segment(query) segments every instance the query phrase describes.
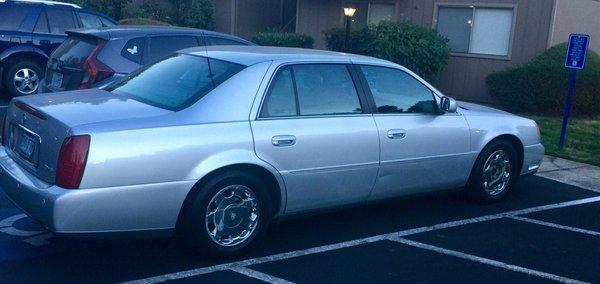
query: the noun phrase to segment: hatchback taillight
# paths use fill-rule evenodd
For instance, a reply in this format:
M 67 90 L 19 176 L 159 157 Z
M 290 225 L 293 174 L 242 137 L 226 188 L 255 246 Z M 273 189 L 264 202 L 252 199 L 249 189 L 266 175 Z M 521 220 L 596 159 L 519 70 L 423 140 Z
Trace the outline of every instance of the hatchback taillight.
M 56 184 L 61 187 L 69 189 L 78 189 L 85 169 L 90 143 L 90 135 L 81 135 L 79 136 L 72 136 L 65 139 L 61 147 L 58 159 L 56 178 Z
M 99 40 L 97 45 L 91 53 L 84 62 L 83 66 L 86 72 L 86 74 L 79 89 L 87 89 L 92 88 L 93 85 L 114 75 L 114 70 L 113 70 L 97 59 L 97 56 L 107 43 L 103 40 Z

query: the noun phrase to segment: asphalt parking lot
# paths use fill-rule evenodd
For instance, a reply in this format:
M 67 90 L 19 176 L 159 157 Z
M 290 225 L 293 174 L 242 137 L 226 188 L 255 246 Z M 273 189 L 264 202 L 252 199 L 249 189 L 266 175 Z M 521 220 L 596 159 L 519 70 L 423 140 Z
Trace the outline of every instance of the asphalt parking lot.
M 0 200 L 0 283 L 55 282 L 75 282 L 96 283 L 138 281 L 143 284 L 168 281 L 198 283 L 248 282 L 297 283 L 355 282 L 445 282 L 449 280 L 475 282 L 598 282 L 600 274 L 600 194 L 535 176 L 522 180 L 511 194 L 501 203 L 490 205 L 475 205 L 466 201 L 458 193 L 445 193 L 370 205 L 286 221 L 271 228 L 263 245 L 252 253 L 238 259 L 219 261 L 196 255 L 173 240 L 92 241 L 63 239 L 43 231 L 40 226 L 25 216 L 2 196 Z

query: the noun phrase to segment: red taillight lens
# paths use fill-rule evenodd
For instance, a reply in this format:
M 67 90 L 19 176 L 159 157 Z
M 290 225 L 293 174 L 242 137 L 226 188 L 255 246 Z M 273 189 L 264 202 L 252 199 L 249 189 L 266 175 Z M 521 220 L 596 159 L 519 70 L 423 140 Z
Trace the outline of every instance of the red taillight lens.
M 99 40 L 97 45 L 88 57 L 84 62 L 84 69 L 86 70 L 86 74 L 79 89 L 87 89 L 91 88 L 94 84 L 110 77 L 114 75 L 114 70 L 113 70 L 98 60 L 97 56 L 107 43 L 103 40 Z
M 82 135 L 80 136 L 72 136 L 65 139 L 60 150 L 58 161 L 56 179 L 56 184 L 61 187 L 69 189 L 78 189 L 85 169 L 90 143 L 90 135 Z

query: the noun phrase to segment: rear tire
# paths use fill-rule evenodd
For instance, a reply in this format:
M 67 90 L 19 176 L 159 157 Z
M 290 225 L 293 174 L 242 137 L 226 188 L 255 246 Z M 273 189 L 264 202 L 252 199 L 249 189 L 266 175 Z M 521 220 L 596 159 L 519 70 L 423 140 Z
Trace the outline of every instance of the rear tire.
M 477 202 L 488 203 L 496 202 L 502 199 L 512 187 L 517 178 L 518 172 L 517 153 L 513 145 L 507 141 L 503 140 L 498 140 L 490 143 L 482 150 L 476 162 L 466 187 L 467 196 L 472 200 Z
M 184 207 L 179 233 L 185 242 L 199 253 L 204 253 L 217 258 L 227 258 L 242 254 L 252 249 L 266 233 L 272 214 L 271 202 L 267 185 L 255 176 L 244 172 L 229 172 L 217 176 L 206 182 Z
M 30 95 L 36 94 L 43 77 L 43 69 L 39 63 L 28 59 L 18 59 L 12 61 L 5 71 L 3 81 L 4 87 L 8 90 L 11 97 Z

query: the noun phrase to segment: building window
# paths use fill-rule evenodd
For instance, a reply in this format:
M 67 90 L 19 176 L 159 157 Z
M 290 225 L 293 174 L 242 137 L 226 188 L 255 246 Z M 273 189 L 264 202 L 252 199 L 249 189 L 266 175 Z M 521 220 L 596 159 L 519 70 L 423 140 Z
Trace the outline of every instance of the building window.
M 358 3 L 349 3 L 358 10 L 352 18 L 352 27 L 355 29 L 359 29 L 364 27 L 368 24 L 378 24 L 382 21 L 389 20 L 393 20 L 395 13 L 395 4 L 391 3 L 371 3 L 362 2 Z
M 449 39 L 449 47 L 452 52 L 459 53 L 478 54 L 500 56 L 508 56 L 509 54 L 514 13 L 514 8 L 463 7 L 459 6 L 440 6 L 438 10 L 437 27 L 438 32 Z

